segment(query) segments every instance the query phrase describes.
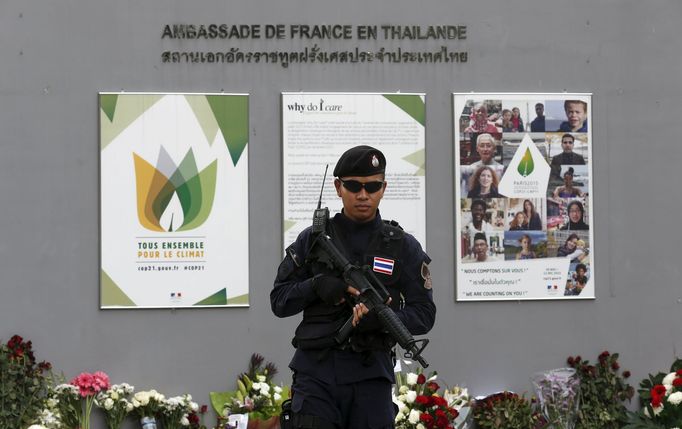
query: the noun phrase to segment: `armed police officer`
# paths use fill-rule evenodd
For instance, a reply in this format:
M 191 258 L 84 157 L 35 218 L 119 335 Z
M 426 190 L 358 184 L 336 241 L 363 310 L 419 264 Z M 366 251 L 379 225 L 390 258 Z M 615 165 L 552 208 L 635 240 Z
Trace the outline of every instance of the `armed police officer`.
M 294 373 L 292 405 L 294 428 L 323 429 L 393 429 L 394 412 L 391 391 L 394 380 L 392 350 L 395 342 L 382 326 L 376 314 L 361 303 L 355 303 L 360 291 L 346 283 L 341 275 L 315 259 L 311 247 L 315 241 L 311 228 L 306 228 L 286 250 L 286 255 L 279 267 L 271 295 L 272 311 L 279 317 L 288 317 L 303 312 L 303 319 L 296 330 L 292 343 L 296 348 L 290 367 Z M 378 208 L 386 187 L 385 175 L 386 159 L 380 150 L 367 146 L 357 146 L 346 151 L 339 159 L 334 170 L 336 192 L 343 202 L 343 209 L 326 224 L 326 233 L 351 264 L 368 267 L 391 295 L 386 301 L 410 333 L 416 335 L 426 334 L 434 324 L 436 310 L 432 297 L 432 285 L 428 265 L 431 260 L 414 237 L 404 232 L 395 221 L 382 221 Z M 337 333 L 348 320 L 352 320 L 353 329 L 349 337 L 339 344 Z

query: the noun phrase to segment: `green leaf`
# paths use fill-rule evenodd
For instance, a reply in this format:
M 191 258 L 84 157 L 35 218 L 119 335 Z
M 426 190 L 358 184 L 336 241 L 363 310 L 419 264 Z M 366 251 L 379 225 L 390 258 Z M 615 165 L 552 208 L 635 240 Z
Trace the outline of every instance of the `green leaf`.
M 209 394 L 210 400 L 214 410 L 219 416 L 223 416 L 223 411 L 226 403 L 231 402 L 233 397 L 235 397 L 236 392 L 232 391 L 226 392 L 210 392 Z
M 534 163 L 531 152 L 530 153 L 530 148 L 527 148 L 521 161 L 518 166 L 517 171 L 524 177 L 526 177 L 532 173 L 534 169 Z

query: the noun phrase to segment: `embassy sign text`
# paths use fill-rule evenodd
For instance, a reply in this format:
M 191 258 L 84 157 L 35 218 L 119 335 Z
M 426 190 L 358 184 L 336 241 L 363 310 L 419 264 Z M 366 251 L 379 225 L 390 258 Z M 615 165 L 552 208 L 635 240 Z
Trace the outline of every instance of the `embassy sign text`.
M 236 40 L 249 39 L 276 39 L 325 40 L 348 40 L 352 39 L 363 40 L 467 40 L 467 26 L 463 25 L 364 25 L 330 24 L 311 25 L 303 24 L 232 24 L 166 24 L 163 28 L 161 39 L 232 39 Z

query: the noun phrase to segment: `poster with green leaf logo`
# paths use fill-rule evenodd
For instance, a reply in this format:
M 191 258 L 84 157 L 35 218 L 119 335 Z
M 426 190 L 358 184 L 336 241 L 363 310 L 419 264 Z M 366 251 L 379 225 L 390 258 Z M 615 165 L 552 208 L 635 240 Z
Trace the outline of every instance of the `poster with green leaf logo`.
M 549 94 L 467 93 L 453 95 L 454 117 L 454 160 L 456 271 L 457 301 L 554 299 L 559 300 L 594 299 L 595 285 L 592 173 L 592 152 L 591 95 L 576 93 Z
M 249 263 L 248 255 L 248 94 L 99 93 L 100 143 L 100 187 L 101 237 L 100 306 L 105 309 L 126 308 L 161 308 L 233 306 L 248 306 Z

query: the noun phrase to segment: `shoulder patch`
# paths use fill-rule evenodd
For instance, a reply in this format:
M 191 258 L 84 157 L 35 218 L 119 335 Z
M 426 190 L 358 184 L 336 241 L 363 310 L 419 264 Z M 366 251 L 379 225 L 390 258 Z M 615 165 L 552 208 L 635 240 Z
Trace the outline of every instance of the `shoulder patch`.
M 432 289 L 432 280 L 429 268 L 427 262 L 423 262 L 422 265 L 421 270 L 421 274 L 422 278 L 424 281 L 423 285 L 425 289 L 430 290 Z

